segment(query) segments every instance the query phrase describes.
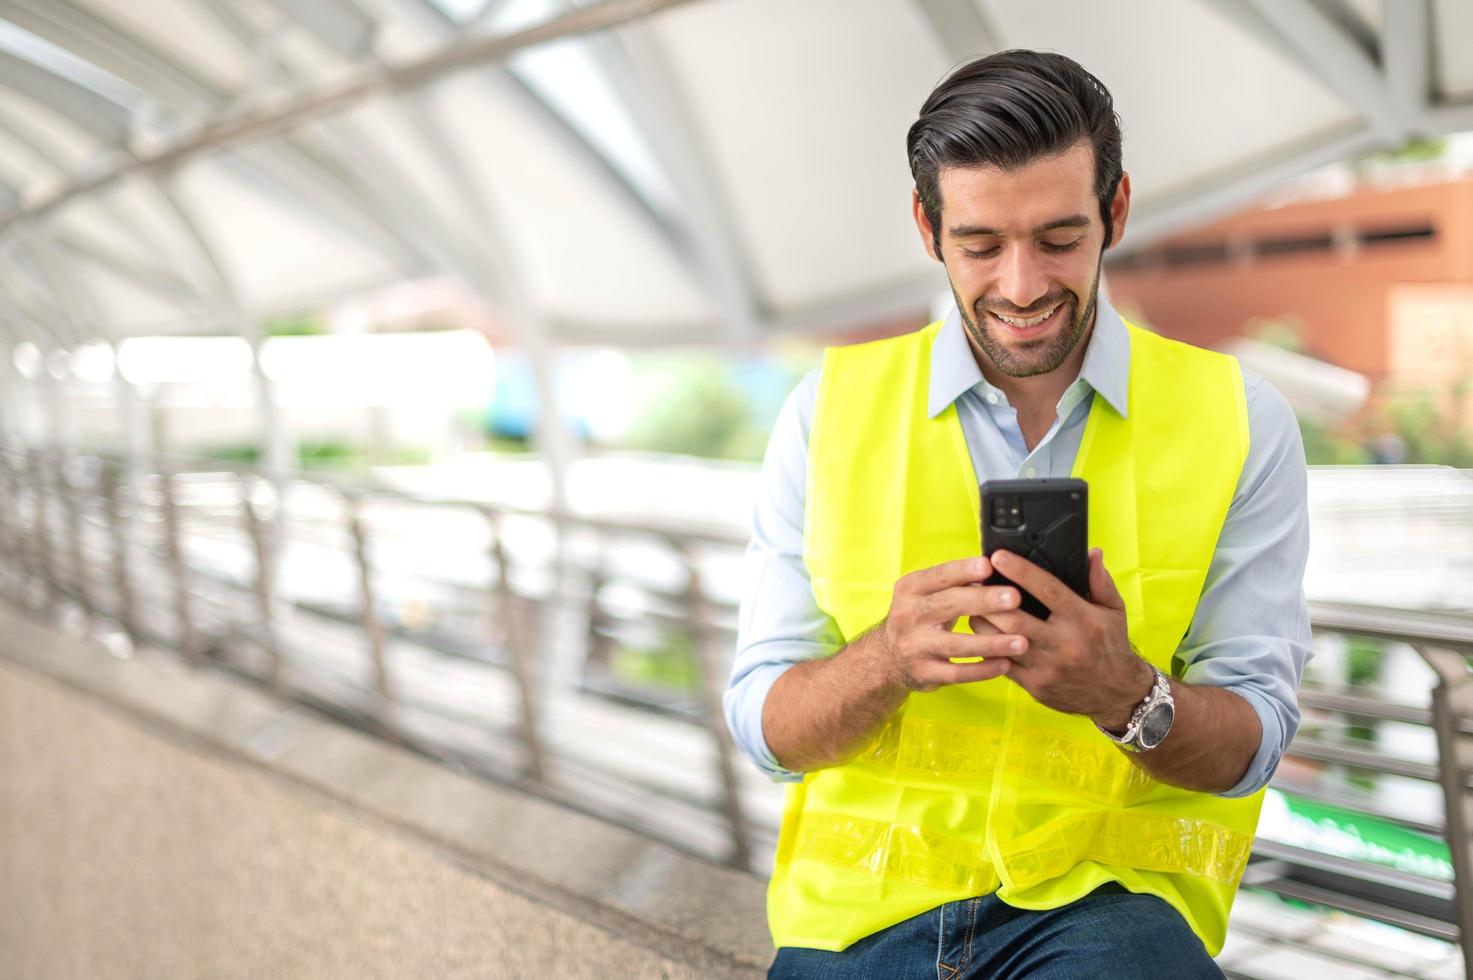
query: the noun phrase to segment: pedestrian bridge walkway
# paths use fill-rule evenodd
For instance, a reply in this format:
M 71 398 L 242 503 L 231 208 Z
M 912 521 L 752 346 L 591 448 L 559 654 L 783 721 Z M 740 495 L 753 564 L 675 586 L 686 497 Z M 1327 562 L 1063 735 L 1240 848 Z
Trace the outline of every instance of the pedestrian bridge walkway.
M 760 876 L 722 867 L 513 787 L 493 785 L 208 669 L 195 671 L 147 651 L 125 658 L 0 606 L 0 867 L 0 978 L 98 977 L 758 977 L 771 959 Z M 1464 965 L 1454 946 L 1345 915 L 1288 907 L 1264 893 L 1243 893 L 1221 962 L 1231 977 L 1461 977 Z
M 770 959 L 760 878 L 699 860 L 631 832 L 512 789 L 496 787 L 220 676 L 191 672 L 143 656 L 119 660 L 95 644 L 58 633 L 8 609 L 0 609 L 0 869 L 0 979 L 64 978 L 455 977 L 758 977 Z

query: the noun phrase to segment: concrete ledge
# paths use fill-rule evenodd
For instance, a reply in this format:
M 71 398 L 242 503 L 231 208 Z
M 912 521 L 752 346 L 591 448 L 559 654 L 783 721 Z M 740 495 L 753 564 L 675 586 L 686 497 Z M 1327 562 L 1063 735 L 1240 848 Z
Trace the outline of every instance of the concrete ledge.
M 710 865 L 624 830 L 538 799 L 482 783 L 219 677 L 149 661 L 114 659 L 95 644 L 65 636 L 6 607 L 0 610 L 0 977 L 488 977 L 759 977 L 772 957 L 759 878 Z

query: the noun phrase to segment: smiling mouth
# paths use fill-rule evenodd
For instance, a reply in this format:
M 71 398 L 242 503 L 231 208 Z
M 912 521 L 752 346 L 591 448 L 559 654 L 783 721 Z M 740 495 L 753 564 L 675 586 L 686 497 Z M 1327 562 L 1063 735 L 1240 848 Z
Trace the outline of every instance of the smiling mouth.
M 1028 317 L 1010 316 L 990 311 L 989 315 L 1015 332 L 1035 332 L 1052 323 L 1060 309 L 1066 304 L 1063 300 L 1048 309 L 1036 315 Z

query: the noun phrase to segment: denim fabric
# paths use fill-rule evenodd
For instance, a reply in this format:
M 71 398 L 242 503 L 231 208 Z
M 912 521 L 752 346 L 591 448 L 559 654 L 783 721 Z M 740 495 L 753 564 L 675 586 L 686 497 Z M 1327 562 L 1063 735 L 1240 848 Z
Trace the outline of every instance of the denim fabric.
M 1155 896 L 1133 894 L 1116 884 L 1107 884 L 1077 902 L 1052 910 L 1032 911 L 1013 908 L 991 895 L 948 903 L 862 939 L 839 953 L 792 947 L 780 948 L 768 974 L 769 980 L 930 980 L 1148 980 L 1191 980 L 1224 977 L 1201 942 L 1172 907 Z

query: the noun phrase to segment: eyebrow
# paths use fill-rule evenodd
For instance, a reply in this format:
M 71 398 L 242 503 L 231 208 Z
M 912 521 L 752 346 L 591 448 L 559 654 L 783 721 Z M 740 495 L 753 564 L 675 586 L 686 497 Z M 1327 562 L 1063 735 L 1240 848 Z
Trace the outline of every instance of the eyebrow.
M 1041 234 L 1051 230 L 1062 228 L 1081 228 L 1090 226 L 1090 218 L 1082 213 L 1048 221 L 1034 228 L 1032 234 Z M 1003 237 L 1003 233 L 996 229 L 984 226 L 970 225 L 949 227 L 948 234 L 953 238 L 991 236 Z

